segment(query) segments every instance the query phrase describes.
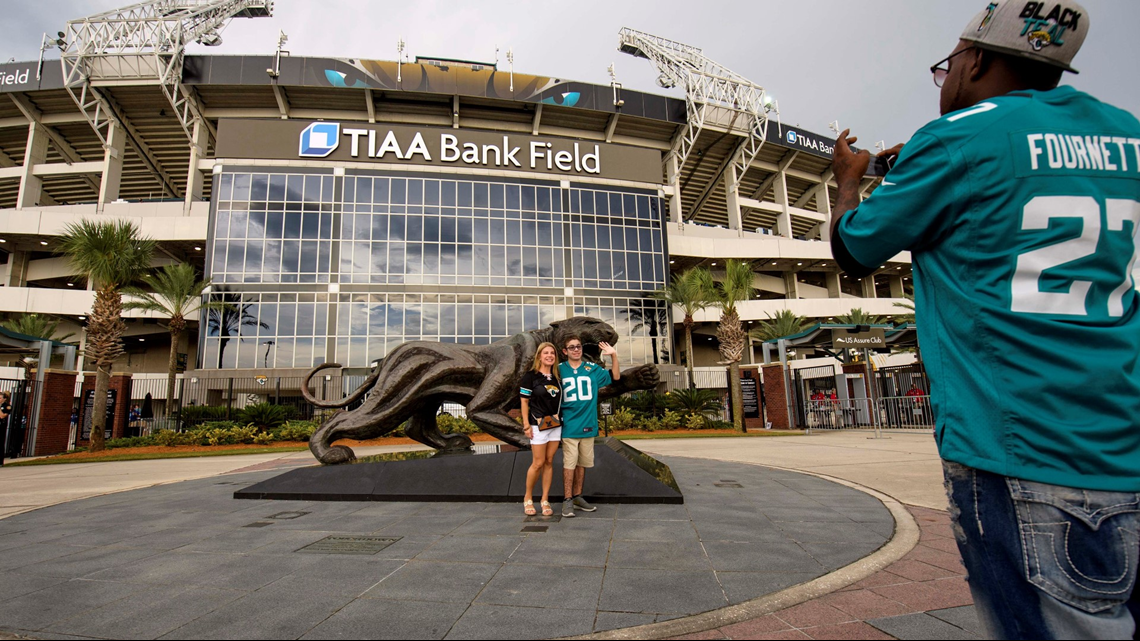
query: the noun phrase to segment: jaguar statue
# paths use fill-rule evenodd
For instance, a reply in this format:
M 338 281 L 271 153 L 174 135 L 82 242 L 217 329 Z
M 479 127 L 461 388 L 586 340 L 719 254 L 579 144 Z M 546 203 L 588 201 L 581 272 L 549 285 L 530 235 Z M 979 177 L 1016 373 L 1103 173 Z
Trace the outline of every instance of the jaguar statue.
M 440 450 L 462 450 L 473 445 L 468 435 L 440 433 L 435 418 L 443 401 L 464 404 L 468 419 L 499 440 L 526 449 L 530 444 L 519 423 L 507 413 L 519 405 L 519 381 L 532 365 L 538 345 L 548 341 L 561 346 L 563 336 L 577 335 L 588 349 L 585 359 L 599 363 L 598 342 L 616 343 L 619 337 L 614 328 L 597 318 L 575 317 L 553 323 L 547 328 L 525 332 L 486 346 L 419 342 L 402 343 L 376 365 L 363 384 L 349 396 L 339 402 L 316 399 L 309 390 L 309 380 L 318 372 L 341 365 L 325 363 L 308 372 L 301 386 L 302 394 L 313 405 L 324 408 L 341 408 L 363 401 L 358 408 L 336 414 L 311 436 L 310 451 L 325 465 L 353 462 L 356 458 L 350 447 L 332 444 L 339 439 L 371 439 L 391 433 L 404 423 L 406 436 Z M 655 365 L 643 365 L 624 370 L 618 380 L 598 391 L 602 400 L 633 391 L 656 388 L 660 376 Z

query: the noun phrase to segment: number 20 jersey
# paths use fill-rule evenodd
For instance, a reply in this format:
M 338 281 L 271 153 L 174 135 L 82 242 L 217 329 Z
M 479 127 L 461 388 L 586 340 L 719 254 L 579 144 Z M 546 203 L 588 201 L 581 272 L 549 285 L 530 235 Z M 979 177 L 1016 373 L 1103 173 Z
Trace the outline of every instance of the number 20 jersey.
M 559 364 L 563 395 L 562 406 L 562 438 L 590 438 L 598 436 L 598 391 L 613 381 L 610 372 L 596 363 L 583 362 L 578 368 L 572 368 L 567 361 Z
M 1140 492 L 1140 299 L 1136 290 L 1140 277 L 1136 259 L 1140 211 L 1140 124 L 1134 116 L 1068 86 L 1046 91 L 1014 92 L 950 114 L 924 126 L 906 146 L 880 188 L 841 221 L 837 240 L 856 262 L 873 269 L 905 249 L 913 253 L 917 321 L 922 355 L 931 379 L 937 438 L 942 458 L 1010 477 L 1095 490 Z

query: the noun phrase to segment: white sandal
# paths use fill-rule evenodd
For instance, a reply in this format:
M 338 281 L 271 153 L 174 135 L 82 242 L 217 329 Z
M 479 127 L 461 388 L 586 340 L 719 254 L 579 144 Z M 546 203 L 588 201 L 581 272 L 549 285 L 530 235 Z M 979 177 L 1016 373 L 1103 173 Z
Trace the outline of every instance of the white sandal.
M 536 509 L 535 511 L 533 500 L 525 500 L 524 503 L 524 513 L 528 516 L 532 516 L 536 514 Z

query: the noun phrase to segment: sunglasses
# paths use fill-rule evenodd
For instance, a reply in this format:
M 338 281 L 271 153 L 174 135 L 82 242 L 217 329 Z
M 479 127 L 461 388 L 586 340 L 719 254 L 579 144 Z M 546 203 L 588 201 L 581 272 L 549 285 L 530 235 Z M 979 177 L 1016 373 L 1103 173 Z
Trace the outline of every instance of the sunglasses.
M 960 54 L 978 48 L 971 46 L 954 53 L 930 67 L 934 82 L 937 87 L 941 88 L 949 74 L 949 61 Z

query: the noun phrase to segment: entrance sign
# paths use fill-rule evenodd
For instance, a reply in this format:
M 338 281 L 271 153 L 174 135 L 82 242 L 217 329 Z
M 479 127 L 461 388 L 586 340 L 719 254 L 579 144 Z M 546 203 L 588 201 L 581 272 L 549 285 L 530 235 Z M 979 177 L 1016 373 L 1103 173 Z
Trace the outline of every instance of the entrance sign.
M 832 329 L 832 349 L 872 349 L 885 348 L 885 328 L 870 328 L 864 331 L 854 332 L 844 329 Z
M 84 396 L 83 415 L 83 426 L 81 436 L 81 440 L 89 440 L 91 437 L 95 390 L 87 390 Z M 117 392 L 114 390 L 108 390 L 107 395 L 106 420 L 104 434 L 105 439 L 111 439 L 113 431 Z
M 749 419 L 757 419 L 761 418 L 757 380 L 753 378 L 741 378 L 740 382 L 741 386 L 744 418 Z

